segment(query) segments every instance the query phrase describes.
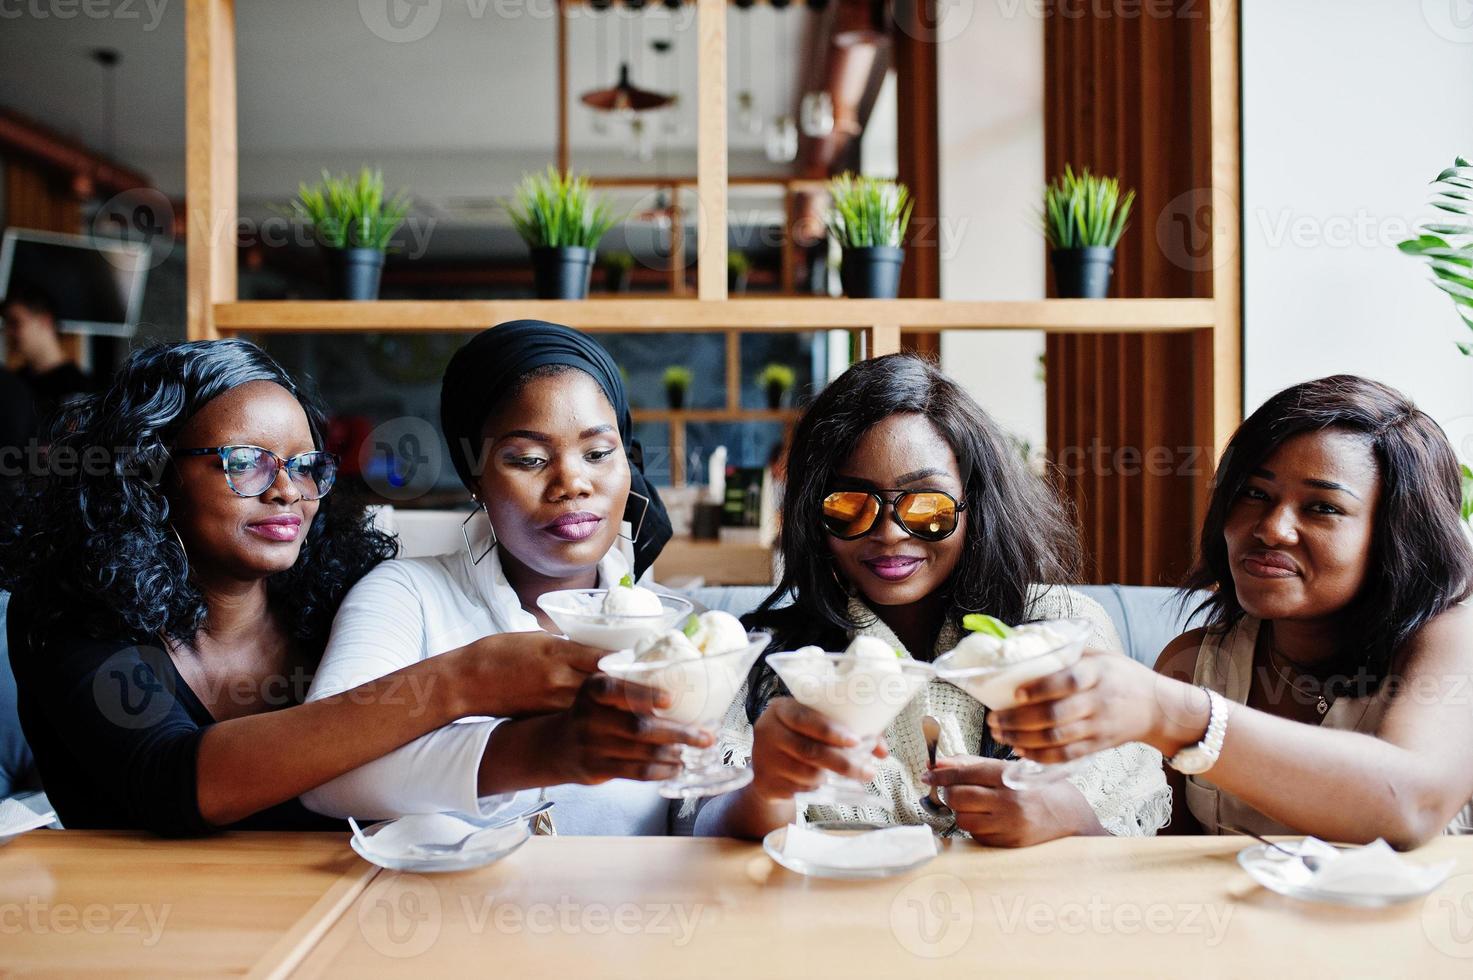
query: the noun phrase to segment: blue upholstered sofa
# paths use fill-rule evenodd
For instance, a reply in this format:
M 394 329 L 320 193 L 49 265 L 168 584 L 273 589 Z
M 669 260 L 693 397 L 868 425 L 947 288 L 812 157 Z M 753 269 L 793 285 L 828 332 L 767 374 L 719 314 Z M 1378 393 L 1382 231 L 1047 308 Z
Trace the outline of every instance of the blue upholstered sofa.
M 1167 642 L 1186 628 L 1189 609 L 1184 612 L 1173 590 L 1162 588 L 1106 585 L 1080 587 L 1082 592 L 1101 603 L 1117 627 L 1126 652 L 1139 661 L 1151 665 Z M 33 761 L 17 720 L 15 683 L 11 673 L 3 626 L 7 595 L 0 591 L 0 798 L 37 788 Z M 739 615 L 750 611 L 769 591 L 761 587 L 709 587 L 693 590 L 691 597 L 709 608 L 726 610 Z

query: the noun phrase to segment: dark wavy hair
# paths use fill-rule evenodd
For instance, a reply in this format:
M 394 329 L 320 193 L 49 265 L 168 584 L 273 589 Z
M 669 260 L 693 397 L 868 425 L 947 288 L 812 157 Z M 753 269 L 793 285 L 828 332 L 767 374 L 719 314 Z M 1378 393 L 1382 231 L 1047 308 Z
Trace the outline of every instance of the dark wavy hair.
M 1386 677 L 1396 651 L 1426 623 L 1469 596 L 1473 589 L 1473 553 L 1461 517 L 1461 482 L 1458 462 L 1442 428 L 1401 393 L 1381 383 L 1353 375 L 1336 375 L 1292 386 L 1271 397 L 1236 430 L 1222 455 L 1202 532 L 1198 561 L 1183 583 L 1183 597 L 1200 588 L 1214 591 L 1198 608 L 1206 612 L 1208 629 L 1227 630 L 1246 614 L 1235 593 L 1224 531 L 1230 512 L 1250 475 L 1283 443 L 1302 434 L 1334 430 L 1363 436 L 1372 453 L 1381 479 L 1381 494 L 1375 511 L 1366 585 L 1345 610 L 1347 634 L 1363 638 L 1354 674 L 1372 688 Z
M 968 612 L 984 612 L 1013 624 L 1031 619 L 1030 587 L 1074 582 L 1081 563 L 1077 530 L 1057 495 L 1028 469 L 997 423 L 959 386 L 928 361 L 910 354 L 895 354 L 862 361 L 851 367 L 820 393 L 798 422 L 789 454 L 779 545 L 784 567 L 778 586 L 747 619 L 750 626 L 772 630 L 776 651 L 814 642 L 828 649 L 840 649 L 849 634 L 865 625 L 851 620 L 848 612 L 849 594 L 836 575 L 822 518 L 822 503 L 840 469 L 868 430 L 893 415 L 920 414 L 932 423 L 954 452 L 962 479 L 967 519 L 961 558 L 946 586 L 947 616 L 957 624 Z M 779 687 L 764 657 L 749 676 L 748 716 L 754 720 Z M 930 659 L 932 650 L 911 652 L 919 659 Z
M 56 626 L 101 638 L 168 638 L 191 644 L 208 615 L 204 597 L 188 575 L 187 560 L 170 528 L 170 504 L 159 483 L 169 467 L 172 444 L 183 425 L 212 399 L 241 384 L 269 380 L 293 394 L 305 410 L 315 447 L 323 448 L 324 413 L 319 405 L 262 349 L 239 339 L 152 346 L 132 354 L 105 390 L 64 406 L 50 426 L 49 466 L 28 487 L 0 551 L 0 585 L 25 602 L 34 636 L 43 636 Z M 268 579 L 269 596 L 290 634 L 315 651 L 324 647 L 333 617 L 346 591 L 373 566 L 396 553 L 395 539 L 376 530 L 359 499 L 338 489 L 323 499 L 293 567 Z M 62 461 L 88 460 L 94 465 L 62 465 Z

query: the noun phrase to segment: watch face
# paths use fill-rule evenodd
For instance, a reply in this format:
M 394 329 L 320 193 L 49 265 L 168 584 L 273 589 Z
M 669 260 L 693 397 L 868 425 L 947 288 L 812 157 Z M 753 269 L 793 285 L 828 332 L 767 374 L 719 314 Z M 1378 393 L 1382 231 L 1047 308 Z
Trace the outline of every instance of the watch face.
M 1211 765 L 1213 761 L 1206 752 L 1196 745 L 1184 749 L 1177 753 L 1170 761 L 1171 767 L 1184 774 L 1198 774 L 1206 771 Z

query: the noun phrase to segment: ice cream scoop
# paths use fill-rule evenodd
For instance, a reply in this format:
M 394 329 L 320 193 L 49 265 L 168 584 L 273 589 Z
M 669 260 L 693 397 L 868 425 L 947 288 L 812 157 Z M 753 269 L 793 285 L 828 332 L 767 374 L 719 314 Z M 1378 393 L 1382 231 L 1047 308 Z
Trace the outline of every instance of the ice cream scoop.
M 601 608 L 604 614 L 610 616 L 661 616 L 665 611 L 658 594 L 635 584 L 631 576 L 626 575 L 615 587 L 609 589 L 604 597 Z
M 749 641 L 746 630 L 734 615 L 720 610 L 709 610 L 694 617 L 694 625 L 687 625 L 687 635 L 692 643 L 705 655 L 710 656 L 746 647 Z
M 702 657 L 702 651 L 680 630 L 672 629 L 659 633 L 651 634 L 640 640 L 634 648 L 634 661 L 642 663 L 650 663 L 664 661 L 696 660 Z

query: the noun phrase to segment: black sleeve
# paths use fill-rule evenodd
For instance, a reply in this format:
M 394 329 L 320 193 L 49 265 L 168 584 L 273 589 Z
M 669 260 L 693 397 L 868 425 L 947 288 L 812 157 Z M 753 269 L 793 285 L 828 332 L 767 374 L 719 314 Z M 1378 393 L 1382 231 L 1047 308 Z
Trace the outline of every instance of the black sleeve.
M 189 695 L 162 646 L 100 640 L 54 629 L 31 645 L 25 615 L 18 615 L 13 601 L 7 623 L 22 722 L 35 753 L 43 783 L 65 826 L 130 826 L 168 836 L 188 836 L 211 832 L 198 809 L 196 759 L 204 728 L 185 702 Z

